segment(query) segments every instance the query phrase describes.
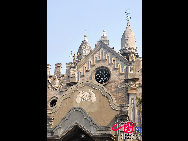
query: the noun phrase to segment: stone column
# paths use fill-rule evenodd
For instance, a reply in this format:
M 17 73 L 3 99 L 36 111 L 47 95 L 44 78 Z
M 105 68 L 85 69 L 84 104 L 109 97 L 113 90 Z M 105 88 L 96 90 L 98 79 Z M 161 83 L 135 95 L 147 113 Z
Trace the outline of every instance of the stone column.
M 129 99 L 128 98 L 129 102 L 129 109 L 128 116 L 129 114 L 129 119 L 135 123 L 139 122 L 137 120 L 137 114 L 136 103 L 137 105 L 136 101 L 136 97 L 137 89 L 136 81 L 138 81 L 138 78 L 127 78 L 129 79 L 125 79 L 127 89 L 129 90 L 127 91 Z
M 136 109 L 136 93 L 129 93 L 129 116 L 130 120 L 134 122 L 134 123 L 137 122 L 136 118 L 137 120 Z

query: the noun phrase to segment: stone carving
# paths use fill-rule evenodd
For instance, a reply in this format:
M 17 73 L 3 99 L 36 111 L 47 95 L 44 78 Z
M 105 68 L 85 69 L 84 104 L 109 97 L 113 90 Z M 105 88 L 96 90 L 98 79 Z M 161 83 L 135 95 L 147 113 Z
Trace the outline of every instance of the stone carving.
M 129 83 L 125 83 L 125 86 L 129 87 L 134 88 L 136 87 L 136 83 L 132 81 L 127 82 Z
M 106 97 L 108 99 L 109 105 L 112 109 L 117 111 L 121 109 L 120 108 L 111 93 L 107 91 L 107 89 L 102 85 L 97 82 L 90 80 L 89 81 L 85 81 L 78 83 L 77 84 L 72 86 L 64 93 L 62 93 L 64 94 L 60 96 L 58 102 L 57 101 L 56 106 L 52 107 L 50 108 L 52 108 L 52 112 L 54 113 L 59 110 L 60 107 L 63 101 L 71 96 L 73 92 L 77 91 L 79 87 L 83 87 L 83 85 L 85 86 L 89 86 L 94 89 L 101 91 L 102 96 Z M 124 108 L 126 111 L 128 107 L 124 107 Z
M 47 88 L 52 91 L 57 91 L 58 92 L 64 87 L 66 87 L 66 85 L 64 85 L 62 81 L 57 78 L 57 76 L 53 76 L 56 78 L 51 78 L 51 80 L 47 80 Z
M 96 97 L 94 93 L 89 89 L 89 92 L 79 91 L 79 94 L 77 95 L 76 102 L 79 103 L 82 101 L 90 101 L 95 102 L 96 101 Z
M 129 61 L 135 61 L 135 56 L 132 52 L 129 57 Z
M 132 66 L 130 66 L 130 73 L 133 73 L 134 69 L 134 67 Z
M 138 82 L 139 78 L 132 78 L 130 79 L 126 79 L 125 82 L 125 86 L 128 90 L 128 94 L 131 90 L 135 90 L 134 91 L 135 94 L 136 92 L 136 90 L 138 86 L 139 86 L 137 80 Z M 133 91 L 131 92 L 132 94 Z
M 54 119 L 54 117 L 52 117 L 48 116 L 47 119 L 47 126 L 48 128 L 52 128 Z
M 71 55 L 68 57 L 71 57 L 73 60 L 74 67 L 77 63 L 77 58 L 79 55 L 79 53 L 77 53 L 77 56 L 75 52 L 73 57 L 72 55 L 72 51 L 71 50 Z

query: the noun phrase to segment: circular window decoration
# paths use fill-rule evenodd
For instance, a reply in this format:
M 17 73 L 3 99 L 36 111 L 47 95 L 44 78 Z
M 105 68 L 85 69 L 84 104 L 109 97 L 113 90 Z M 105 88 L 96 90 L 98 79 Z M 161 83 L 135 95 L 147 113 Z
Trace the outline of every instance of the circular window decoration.
M 56 104 L 57 100 L 55 99 L 50 102 L 50 107 L 54 107 Z
M 110 71 L 107 67 L 101 66 L 103 67 L 100 67 L 96 69 L 95 78 L 96 81 L 101 84 L 104 84 L 109 81 L 110 77 Z

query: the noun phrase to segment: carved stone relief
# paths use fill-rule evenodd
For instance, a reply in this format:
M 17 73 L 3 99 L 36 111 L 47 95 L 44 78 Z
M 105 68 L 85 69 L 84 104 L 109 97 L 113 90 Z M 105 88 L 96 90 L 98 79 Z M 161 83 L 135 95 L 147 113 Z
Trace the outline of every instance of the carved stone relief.
M 95 102 L 96 101 L 96 97 L 92 90 L 89 89 L 89 92 L 79 91 L 79 93 L 76 98 L 76 102 L 79 103 L 82 101 L 90 101 Z

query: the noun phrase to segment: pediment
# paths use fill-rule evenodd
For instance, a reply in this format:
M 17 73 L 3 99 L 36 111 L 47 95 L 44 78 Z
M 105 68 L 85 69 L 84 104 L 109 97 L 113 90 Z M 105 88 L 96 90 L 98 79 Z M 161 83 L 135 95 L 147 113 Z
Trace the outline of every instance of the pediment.
M 103 48 L 105 50 L 107 50 L 107 52 L 109 55 L 113 55 L 120 60 L 125 63 L 129 62 L 128 61 L 127 59 L 122 56 L 122 55 L 118 53 L 108 45 L 102 42 L 103 41 L 98 41 L 94 49 L 83 59 L 79 62 L 78 61 L 77 67 L 79 68 L 83 66 L 91 57 L 95 57 L 94 56 L 100 49 L 102 52 Z M 100 57 L 99 55 L 98 59 L 101 59 L 102 57 L 102 56 Z M 105 53 L 104 55 L 106 55 Z M 104 58 L 105 60 L 105 57 Z
M 126 70 L 126 66 L 128 65 L 128 60 L 121 55 L 122 54 L 118 53 L 108 45 L 103 43 L 102 41 L 98 41 L 95 48 L 82 60 L 77 64 L 78 76 L 79 81 L 81 76 L 82 78 L 87 72 L 91 71 L 92 68 L 95 68 L 95 66 L 100 66 L 101 62 L 106 63 L 105 65 L 106 65 L 113 68 L 117 70 L 119 70 L 119 74 L 125 74 Z

